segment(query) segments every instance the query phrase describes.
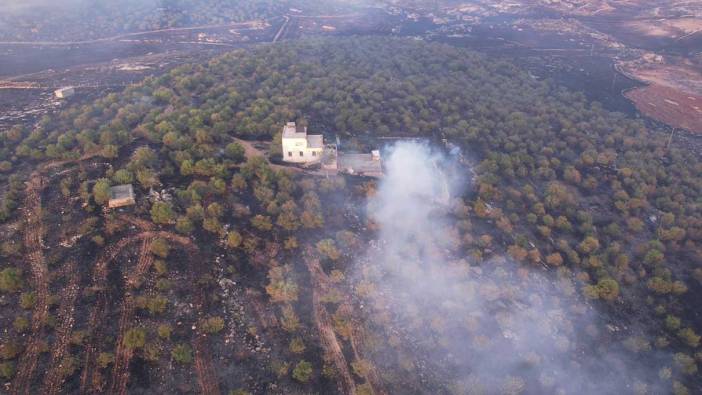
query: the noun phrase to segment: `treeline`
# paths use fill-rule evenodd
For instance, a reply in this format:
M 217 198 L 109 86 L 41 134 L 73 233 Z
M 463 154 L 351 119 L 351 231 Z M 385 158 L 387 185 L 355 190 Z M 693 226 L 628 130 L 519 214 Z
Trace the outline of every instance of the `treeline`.
M 193 26 L 222 24 L 274 18 L 286 14 L 293 8 L 313 14 L 326 14 L 336 12 L 347 12 L 353 6 L 346 2 L 301 0 L 239 0 L 235 1 L 215 0 L 103 0 L 94 1 L 76 0 L 55 4 L 35 5 L 5 9 L 0 15 L 0 40 L 21 41 L 45 40 L 50 41 L 77 41 L 102 38 L 124 33 Z
M 72 41 L 94 39 L 116 34 L 169 28 L 238 22 L 257 19 L 264 19 L 281 15 L 289 9 L 288 1 L 260 0 L 243 0 L 232 2 L 220 0 L 201 0 L 197 1 L 175 0 L 128 0 L 124 1 L 104 0 L 87 2 L 82 0 L 63 4 L 27 7 L 14 12 L 10 11 L 0 15 L 0 37 L 4 40 L 30 41 L 35 40 Z

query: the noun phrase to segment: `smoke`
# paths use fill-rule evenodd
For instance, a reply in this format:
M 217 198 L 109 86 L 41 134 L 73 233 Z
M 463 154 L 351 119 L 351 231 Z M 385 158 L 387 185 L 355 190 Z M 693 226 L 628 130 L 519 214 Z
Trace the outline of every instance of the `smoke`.
M 606 320 L 580 299 L 576 290 L 578 284 L 563 270 L 558 275 L 515 263 L 500 256 L 483 261 L 470 256 L 463 240 L 478 240 L 481 236 L 471 223 L 453 213 L 460 212 L 460 203 L 447 204 L 446 189 L 454 196 L 461 196 L 460 185 L 467 184 L 462 175 L 469 173 L 452 159 L 424 144 L 403 142 L 394 145 L 384 155 L 386 175 L 368 206 L 368 214 L 379 227 L 379 237 L 367 255 L 356 264 L 360 281 L 374 284 L 371 307 L 366 309 L 370 322 L 381 321 L 386 333 L 398 333 L 402 340 L 397 346 L 413 360 L 411 368 L 397 365 L 396 359 L 377 355 L 373 362 L 384 369 L 398 369 L 406 377 L 423 377 L 419 390 L 441 393 L 490 394 L 548 393 L 567 394 L 595 393 L 610 394 L 657 391 L 657 368 L 645 366 L 631 357 L 631 353 L 615 346 L 616 328 L 607 328 Z M 644 352 L 651 347 L 644 341 L 634 339 L 632 347 Z M 482 244 L 490 244 L 486 238 L 481 238 Z M 656 358 L 648 353 L 649 362 Z M 479 232 L 491 233 L 489 228 Z

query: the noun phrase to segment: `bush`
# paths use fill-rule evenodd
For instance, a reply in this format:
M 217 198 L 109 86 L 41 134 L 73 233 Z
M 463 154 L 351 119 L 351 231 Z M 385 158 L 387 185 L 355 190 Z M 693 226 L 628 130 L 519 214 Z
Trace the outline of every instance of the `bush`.
M 159 224 L 170 224 L 174 222 L 175 214 L 170 203 L 164 202 L 154 202 L 150 211 L 151 216 L 154 223 Z
M 176 231 L 184 235 L 188 235 L 192 233 L 194 229 L 194 226 L 192 222 L 188 217 L 182 216 L 177 219 L 175 227 Z
M 26 317 L 20 316 L 14 320 L 13 325 L 14 329 L 19 333 L 23 333 L 28 330 L 29 326 L 29 321 Z
M 124 169 L 119 169 L 121 170 L 116 171 L 112 178 L 113 181 L 118 184 L 129 184 L 133 183 L 134 179 L 134 177 L 132 173 L 128 170 Z
M 13 292 L 17 291 L 22 288 L 23 284 L 22 278 L 22 274 L 21 270 L 14 268 L 6 268 L 0 272 L 0 291 L 5 292 Z
M 15 358 L 19 355 L 21 351 L 21 347 L 17 343 L 13 341 L 9 341 L 0 345 L 0 357 L 4 360 L 10 360 Z
M 124 343 L 127 348 L 134 349 L 143 348 L 145 343 L 146 337 L 146 333 L 144 329 L 140 328 L 132 328 L 125 333 L 124 339 Z
M 176 345 L 173 349 L 171 353 L 172 358 L 178 363 L 183 364 L 190 364 L 192 361 L 192 351 L 191 347 L 187 344 L 183 343 Z
M 168 243 L 165 239 L 161 238 L 157 238 L 151 243 L 150 251 L 155 255 L 162 258 L 166 258 L 168 256 L 170 247 L 169 247 Z
M 243 146 L 236 142 L 234 142 L 227 145 L 225 149 L 225 154 L 226 152 L 227 157 L 236 163 L 242 163 L 245 159 L 245 151 Z
M 242 242 L 243 239 L 240 233 L 235 231 L 230 231 L 227 235 L 226 245 L 230 248 L 236 248 L 240 246 Z
M 319 241 L 316 245 L 318 252 L 332 260 L 336 260 L 340 258 L 340 253 L 336 247 L 334 240 L 330 239 L 326 239 Z
M 159 296 L 150 297 L 148 298 L 146 306 L 149 311 L 152 315 L 162 314 L 166 309 L 168 301 L 165 297 L 158 295 Z
M 225 323 L 223 318 L 216 316 L 218 317 L 211 317 L 204 320 L 201 324 L 202 329 L 205 333 L 212 334 L 219 333 L 224 327 Z
M 114 363 L 114 354 L 106 352 L 103 352 L 99 354 L 98 359 L 97 361 L 99 366 L 103 369 L 107 368 L 110 364 Z
M 270 231 L 272 228 L 272 223 L 269 217 L 261 215 L 255 215 L 251 220 L 251 224 L 257 229 L 261 231 Z
M 298 381 L 304 383 L 308 382 L 311 378 L 313 373 L 312 365 L 308 362 L 303 360 L 297 364 L 293 370 L 292 375 L 293 378 Z
M 15 365 L 13 362 L 9 361 L 8 362 L 4 362 L 0 363 L 0 378 L 2 378 L 6 380 L 8 380 L 12 379 L 15 373 Z
M 302 339 L 298 337 L 294 337 L 291 341 L 289 345 L 289 349 L 292 353 L 299 354 L 303 353 L 305 349 L 305 347 L 304 343 Z
M 170 325 L 166 324 L 162 324 L 158 326 L 157 331 L 158 336 L 163 339 L 169 339 L 172 333 L 172 328 Z
M 96 203 L 102 205 L 108 203 L 111 196 L 110 193 L 110 180 L 103 178 L 97 181 L 93 187 L 93 196 Z
M 25 292 L 20 295 L 20 306 L 22 309 L 29 310 L 33 308 L 36 302 L 36 296 L 34 292 Z

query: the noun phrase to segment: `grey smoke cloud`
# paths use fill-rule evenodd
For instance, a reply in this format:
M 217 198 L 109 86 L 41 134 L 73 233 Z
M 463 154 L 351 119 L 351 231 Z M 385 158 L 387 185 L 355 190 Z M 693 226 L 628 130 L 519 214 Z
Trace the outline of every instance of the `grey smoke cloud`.
M 458 185 L 466 184 L 466 170 L 460 171 L 449 158 L 425 144 L 410 142 L 394 144 L 384 155 L 386 175 L 368 206 L 368 213 L 380 227 L 377 243 L 357 265 L 359 275 L 375 284 L 378 290 L 372 298 L 375 314 L 390 311 L 393 319 L 390 325 L 415 345 L 413 357 L 420 373 L 430 375 L 431 371 L 452 377 L 454 383 L 445 387 L 446 392 L 462 394 L 529 393 L 582 394 L 662 393 L 657 379 L 658 357 L 652 350 L 645 354 L 645 364 L 619 348 L 615 333 L 607 329 L 605 318 L 581 299 L 576 289 L 579 285 L 572 278 L 518 265 L 503 257 L 497 257 L 485 262 L 473 262 L 460 247 L 460 233 L 454 229 L 455 220 L 451 215 L 444 194 L 447 184 L 460 196 Z

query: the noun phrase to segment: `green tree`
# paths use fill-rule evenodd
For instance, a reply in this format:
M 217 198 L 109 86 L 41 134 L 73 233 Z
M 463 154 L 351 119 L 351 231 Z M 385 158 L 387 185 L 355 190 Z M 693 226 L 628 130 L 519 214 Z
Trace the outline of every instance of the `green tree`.
M 131 328 L 125 332 L 124 338 L 124 342 L 125 346 L 131 349 L 138 349 L 143 348 L 146 340 L 146 331 L 142 328 Z
M 330 239 L 324 239 L 319 241 L 316 245 L 318 252 L 323 255 L 334 261 L 340 259 L 340 253 L 336 247 L 334 240 Z
M 225 149 L 225 154 L 226 152 L 227 157 L 236 163 L 242 163 L 245 159 L 245 150 L 243 146 L 237 142 L 234 142 L 227 145 Z
M 180 343 L 175 346 L 171 351 L 171 355 L 174 361 L 181 364 L 190 364 L 193 358 L 192 354 L 192 350 L 189 345 L 184 343 Z
M 313 369 L 311 364 L 304 360 L 300 360 L 302 361 L 298 362 L 293 370 L 292 375 L 293 378 L 298 381 L 304 383 L 308 382 L 311 378 L 313 374 Z
M 93 196 L 96 203 L 101 205 L 105 204 L 109 201 L 111 196 L 110 191 L 110 183 L 108 179 L 102 178 L 97 181 L 93 187 Z
M 220 332 L 224 327 L 225 323 L 223 318 L 218 316 L 211 317 L 204 319 L 201 323 L 201 327 L 204 332 L 210 334 L 215 334 Z
M 170 248 L 168 243 L 166 239 L 160 238 L 156 238 L 151 244 L 150 251 L 155 255 L 162 258 L 166 258 L 168 256 Z
M 272 224 L 270 218 L 267 216 L 259 215 L 255 215 L 251 220 L 251 224 L 257 229 L 261 231 L 270 231 L 272 228 Z
M 150 213 L 151 213 L 152 221 L 157 224 L 171 224 L 174 220 L 175 214 L 170 203 L 166 202 L 158 201 L 153 204 Z
M 0 378 L 2 378 L 6 380 L 9 380 L 13 378 L 15 373 L 15 366 L 14 362 L 11 361 L 8 361 L 0 363 Z
M 0 273 L 0 291 L 8 293 L 11 292 L 15 292 L 19 290 L 23 287 L 22 274 L 21 270 L 14 268 L 4 268 Z
M 232 249 L 237 248 L 241 245 L 243 239 L 240 233 L 236 231 L 230 231 L 227 235 L 227 239 L 226 241 L 227 247 Z
M 129 184 L 133 182 L 134 181 L 134 177 L 132 173 L 128 170 L 124 169 L 119 169 L 121 170 L 116 171 L 112 178 L 115 183 L 120 184 Z

